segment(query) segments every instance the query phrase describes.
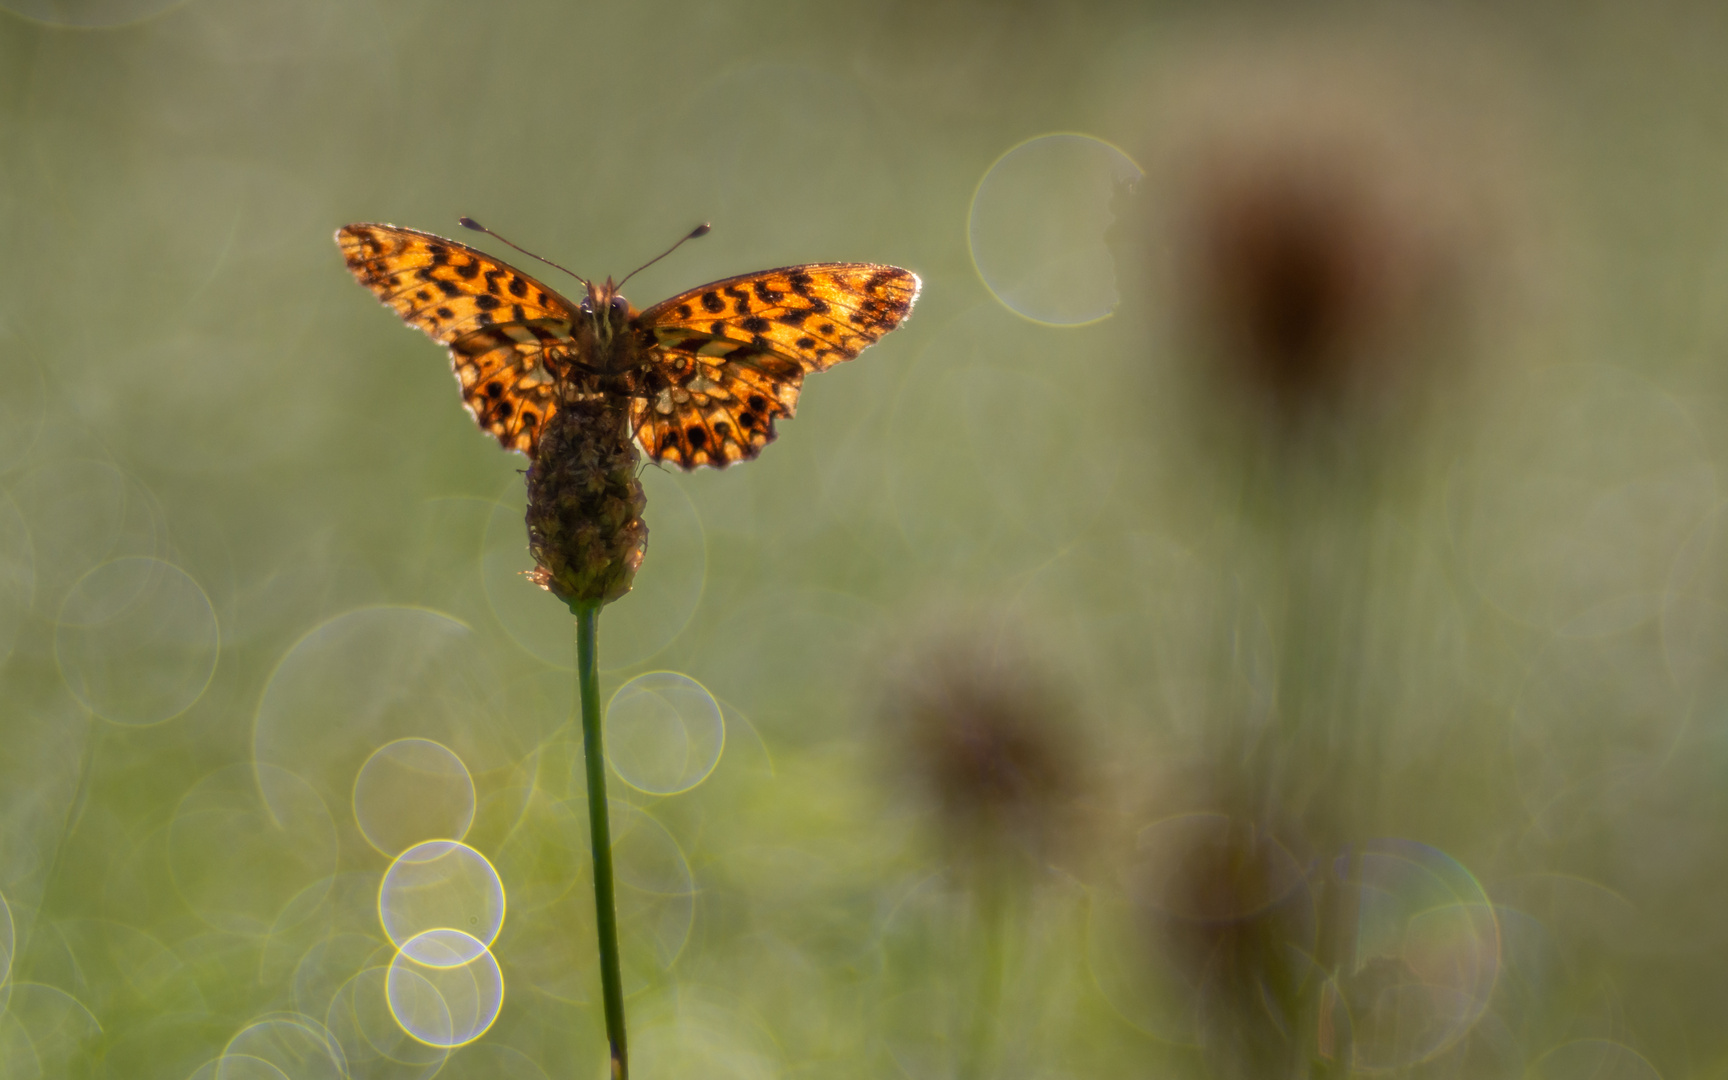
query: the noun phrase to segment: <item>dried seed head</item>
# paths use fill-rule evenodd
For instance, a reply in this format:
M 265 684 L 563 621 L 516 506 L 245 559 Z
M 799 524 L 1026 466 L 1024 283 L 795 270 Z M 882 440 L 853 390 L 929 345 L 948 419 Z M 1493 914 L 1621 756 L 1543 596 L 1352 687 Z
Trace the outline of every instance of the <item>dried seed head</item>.
M 1370 157 L 1317 145 L 1273 145 L 1223 150 L 1200 172 L 1189 210 L 1183 272 L 1193 299 L 1194 331 L 1246 391 L 1287 421 L 1319 411 L 1373 410 L 1408 387 L 1427 350 L 1422 337 L 1435 328 L 1434 314 L 1445 298 L 1444 261 L 1423 232 L 1422 208 L 1400 199 L 1392 177 Z
M 1075 786 L 1070 745 L 1075 735 L 1062 699 L 1023 662 L 1008 662 L 967 643 L 948 643 L 922 651 L 895 681 L 885 705 L 886 718 L 898 735 L 898 757 L 950 840 L 981 854 L 985 849 L 1019 846 L 1038 850 L 1051 841 Z
M 1194 1017 L 1208 1075 L 1225 1080 L 1300 1076 L 1304 1049 L 1301 1028 L 1316 947 L 1312 897 L 1304 867 L 1277 841 L 1246 822 L 1217 813 L 1191 813 L 1168 818 L 1144 828 L 1123 867 L 1144 935 L 1141 960 L 1154 970 L 1177 973 L 1181 983 L 1195 990 Z
M 1183 340 L 1177 354 L 1196 357 L 1197 388 L 1280 442 L 1356 444 L 1365 434 L 1414 445 L 1405 433 L 1415 421 L 1446 416 L 1435 408 L 1472 384 L 1478 333 L 1514 290 L 1505 243 L 1519 141 L 1502 92 L 1484 97 L 1484 84 L 1458 78 L 1454 44 L 1374 34 L 1292 33 L 1212 37 L 1147 89 L 1156 134 L 1145 153 L 1153 198 L 1144 209 L 1152 303 Z
M 528 503 L 526 518 L 529 546 L 537 567 L 527 576 L 572 607 L 614 601 L 628 592 L 645 553 L 647 527 L 642 517 L 647 500 L 636 474 L 639 456 L 628 435 L 627 419 L 620 406 L 600 394 L 573 395 L 548 422 L 526 476 Z

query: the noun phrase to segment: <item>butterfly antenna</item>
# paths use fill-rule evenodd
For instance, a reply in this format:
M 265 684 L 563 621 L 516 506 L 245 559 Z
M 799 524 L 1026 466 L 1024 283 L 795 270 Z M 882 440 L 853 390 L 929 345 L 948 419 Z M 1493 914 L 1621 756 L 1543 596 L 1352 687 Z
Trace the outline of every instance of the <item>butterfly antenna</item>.
M 564 272 L 575 278 L 586 286 L 589 284 L 588 279 L 552 261 L 527 250 L 487 228 L 471 218 L 462 215 L 459 219 L 459 224 L 465 228 L 492 236 L 516 250 L 535 259 Z
M 711 229 L 711 223 L 703 223 L 682 238 L 665 251 L 632 271 L 619 281 L 616 288 L 621 289 L 624 283 L 640 271 L 668 256 L 686 241 L 706 235 Z

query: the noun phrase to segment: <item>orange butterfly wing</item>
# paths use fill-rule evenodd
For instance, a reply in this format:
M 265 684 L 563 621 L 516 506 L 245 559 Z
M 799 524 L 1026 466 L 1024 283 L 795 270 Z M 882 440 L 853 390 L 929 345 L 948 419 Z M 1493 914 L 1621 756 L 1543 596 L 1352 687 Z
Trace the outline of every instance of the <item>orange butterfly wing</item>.
M 692 289 L 641 312 L 634 321 L 655 339 L 655 392 L 632 399 L 631 422 L 640 446 L 650 457 L 691 469 L 704 464 L 719 467 L 755 457 L 775 436 L 774 420 L 794 415 L 803 376 L 852 358 L 906 320 L 922 286 L 917 274 L 895 267 L 860 262 L 793 266 L 743 275 Z
M 572 328 L 579 315 L 567 299 L 535 279 L 473 248 L 429 233 L 385 224 L 357 223 L 339 228 L 335 237 L 354 276 L 406 322 L 447 347 L 470 415 L 506 448 L 532 455 L 544 426 L 557 408 L 556 382 L 576 352 Z

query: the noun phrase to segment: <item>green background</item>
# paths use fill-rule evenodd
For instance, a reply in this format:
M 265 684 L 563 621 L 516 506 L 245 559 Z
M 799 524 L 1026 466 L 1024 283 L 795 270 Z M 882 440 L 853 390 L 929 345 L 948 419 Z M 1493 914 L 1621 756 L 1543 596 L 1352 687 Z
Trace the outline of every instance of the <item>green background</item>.
M 702 220 L 715 230 L 630 282 L 638 307 L 719 276 L 806 261 L 863 260 L 914 268 L 925 284 L 914 318 L 857 361 L 816 377 L 762 459 L 724 472 L 645 471 L 651 544 L 635 590 L 601 620 L 605 695 L 641 672 L 673 670 L 708 688 L 725 718 L 725 748 L 712 772 L 659 761 L 690 790 L 660 795 L 614 777 L 633 1056 L 639 1077 L 1227 1075 L 1208 984 L 1161 953 L 1134 912 L 1170 821 L 1201 830 L 1247 810 L 1220 782 L 1261 716 L 1290 719 L 1245 775 L 1291 882 L 1318 874 L 1339 843 L 1391 838 L 1447 902 L 1386 890 L 1419 910 L 1491 912 L 1425 953 L 1399 930 L 1405 972 L 1478 964 L 1469 1001 L 1356 997 L 1358 1048 L 1383 1038 L 1386 1070 L 1423 1076 L 1716 1076 L 1727 1063 L 1728 844 L 1722 402 L 1728 331 L 1728 22 L 1712 4 L 1315 5 L 1303 19 L 1252 5 L 989 3 L 531 4 L 5 0 L 0 19 L 0 886 L 7 907 L 0 1076 L 601 1076 L 604 1069 L 566 612 L 524 581 L 520 468 L 463 414 L 442 349 L 404 329 L 345 273 L 331 233 L 352 220 L 451 232 L 463 213 L 588 276 L 621 275 Z M 1388 146 L 1423 193 L 1405 220 L 1454 261 L 1461 315 L 1420 348 L 1437 423 L 1409 426 L 1398 449 L 1291 467 L 1292 512 L 1255 516 L 1256 452 L 1191 371 L 1178 249 L 1188 152 L 1266 113 Z M 392 958 L 376 906 L 388 859 L 359 830 L 353 785 L 368 754 L 400 738 L 437 740 L 465 763 L 478 807 L 467 841 L 496 867 L 510 906 L 494 948 L 506 994 L 483 1038 L 446 1056 L 369 1040 L 337 1013 L 377 1015 L 375 970 Z M 1109 320 L 1067 328 L 1025 321 L 996 301 L 975 270 L 966 231 L 975 188 L 1005 151 L 1048 132 L 1084 132 L 1123 149 L 1147 177 L 1104 207 L 1121 305 Z M 903 703 L 945 657 L 1014 698 L 1047 687 L 1035 752 L 1066 763 L 1062 799 L 1030 807 L 1035 856 L 978 874 Z M 1343 651 L 1301 651 L 1302 613 L 1352 618 Z

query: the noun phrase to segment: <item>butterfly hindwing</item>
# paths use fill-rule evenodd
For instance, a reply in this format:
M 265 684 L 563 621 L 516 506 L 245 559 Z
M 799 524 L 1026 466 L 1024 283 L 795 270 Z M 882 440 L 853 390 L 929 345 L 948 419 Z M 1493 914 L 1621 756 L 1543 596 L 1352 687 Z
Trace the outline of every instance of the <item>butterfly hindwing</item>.
M 731 278 L 694 289 L 646 309 L 637 319 L 662 344 L 721 360 L 746 347 L 755 352 L 770 352 L 798 363 L 805 372 L 821 371 L 856 356 L 906 319 L 922 287 L 917 275 L 896 267 L 863 263 L 831 263 L 785 267 Z
M 804 372 L 797 363 L 774 354 L 749 352 L 724 360 L 673 349 L 660 350 L 648 391 L 632 398 L 630 421 L 639 445 L 654 460 L 676 464 L 687 470 L 703 465 L 719 467 L 754 458 L 775 436 L 774 421 L 794 414 Z
M 451 364 L 461 386 L 464 404 L 477 423 L 506 447 L 532 457 L 544 426 L 557 409 L 557 378 L 551 369 L 560 362 L 549 356 L 547 345 L 538 341 L 519 341 L 511 336 L 515 323 L 473 332 L 450 343 Z
M 425 232 L 381 224 L 359 223 L 340 228 L 335 236 L 353 275 L 406 322 L 448 347 L 466 406 L 479 424 L 505 447 L 532 455 L 543 427 L 556 408 L 556 379 L 574 350 L 573 325 L 578 314 L 565 298 L 536 280 L 468 246 Z

